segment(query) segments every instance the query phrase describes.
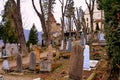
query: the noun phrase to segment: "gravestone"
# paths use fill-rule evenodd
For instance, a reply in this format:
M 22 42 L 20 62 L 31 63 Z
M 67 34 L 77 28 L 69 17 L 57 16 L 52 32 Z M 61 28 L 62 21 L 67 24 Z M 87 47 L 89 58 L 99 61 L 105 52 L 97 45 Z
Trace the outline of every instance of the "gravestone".
M 67 52 L 71 51 L 71 38 L 69 38 L 66 45 L 66 51 L 69 51 Z
M 46 71 L 50 72 L 52 70 L 51 65 L 52 64 L 50 60 L 40 60 L 40 71 Z
M 29 67 L 30 70 L 35 70 L 36 66 L 36 56 L 34 51 L 33 50 L 30 54 L 30 58 Z
M 90 57 L 89 53 L 90 53 L 89 45 L 85 45 L 84 54 L 84 69 L 87 69 L 87 71 L 90 67 Z
M 17 59 L 16 64 L 17 62 L 16 68 L 17 73 L 18 72 L 22 72 L 22 58 L 20 54 L 17 55 Z
M 4 57 L 2 68 L 2 69 L 6 71 L 10 69 L 9 63 L 7 59 L 7 57 Z
M 11 45 L 10 44 L 6 44 L 6 47 L 5 47 L 7 55 L 10 56 L 11 56 Z
M 64 48 L 64 40 L 62 40 L 61 43 L 60 50 L 63 50 Z
M 83 66 L 83 50 L 84 50 L 83 46 L 79 45 L 80 44 L 75 44 L 72 48 L 70 59 L 70 63 L 69 74 L 69 78 L 73 80 L 82 80 Z
M 101 31 L 98 35 L 99 42 L 105 42 L 104 33 L 102 32 Z
M 85 46 L 86 42 L 85 43 L 84 33 L 82 31 L 81 36 L 81 42 L 80 42 L 83 47 Z
M 18 46 L 17 44 L 11 44 L 11 48 L 13 48 L 13 54 L 16 55 L 19 53 Z

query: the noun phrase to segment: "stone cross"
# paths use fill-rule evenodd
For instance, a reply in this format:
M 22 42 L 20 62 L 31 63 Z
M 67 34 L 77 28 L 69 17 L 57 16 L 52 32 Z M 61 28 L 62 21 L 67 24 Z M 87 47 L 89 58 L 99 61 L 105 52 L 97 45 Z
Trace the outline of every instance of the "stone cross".
M 30 70 L 35 70 L 36 68 L 36 56 L 34 51 L 33 50 L 30 54 L 30 58 L 29 67 Z
M 20 54 L 17 55 L 17 60 L 16 71 L 18 72 L 22 72 L 22 58 Z
M 70 59 L 70 63 L 69 74 L 69 78 L 73 80 L 82 80 L 83 66 L 83 50 L 84 50 L 83 46 L 79 45 L 80 44 L 75 44 L 72 48 Z

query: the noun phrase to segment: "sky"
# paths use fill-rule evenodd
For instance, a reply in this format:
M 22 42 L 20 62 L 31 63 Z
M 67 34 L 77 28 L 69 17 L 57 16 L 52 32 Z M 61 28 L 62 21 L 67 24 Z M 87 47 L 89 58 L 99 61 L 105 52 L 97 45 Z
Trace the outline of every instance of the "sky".
M 22 4 L 21 9 L 22 16 L 23 24 L 24 29 L 30 29 L 34 23 L 38 31 L 42 31 L 41 24 L 39 19 L 36 13 L 33 8 L 31 0 L 20 0 L 22 1 L 21 6 Z M 58 24 L 59 22 L 60 24 L 61 10 L 61 5 L 59 1 L 60 0 L 56 0 L 56 4 L 54 6 L 54 13 L 53 13 Z M 85 12 L 85 10 L 87 7 L 86 8 L 85 0 L 74 0 L 75 7 L 78 7 L 82 6 L 82 8 Z M 3 2 L 8 0 L 0 0 L 0 15 L 1 15 L 3 8 L 4 10 L 4 6 L 5 2 Z M 38 10 L 40 10 L 39 7 L 38 0 L 35 0 L 35 4 Z M 0 20 L 1 22 L 1 18 L 0 16 Z

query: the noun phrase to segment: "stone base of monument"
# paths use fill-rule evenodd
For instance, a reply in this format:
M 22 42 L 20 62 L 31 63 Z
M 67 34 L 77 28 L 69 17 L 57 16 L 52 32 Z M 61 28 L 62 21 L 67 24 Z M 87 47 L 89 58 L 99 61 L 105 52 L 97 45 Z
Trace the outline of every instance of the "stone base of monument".
M 40 66 L 40 72 L 50 72 L 54 70 L 63 64 L 55 62 L 48 60 L 40 60 L 40 64 L 39 62 Z

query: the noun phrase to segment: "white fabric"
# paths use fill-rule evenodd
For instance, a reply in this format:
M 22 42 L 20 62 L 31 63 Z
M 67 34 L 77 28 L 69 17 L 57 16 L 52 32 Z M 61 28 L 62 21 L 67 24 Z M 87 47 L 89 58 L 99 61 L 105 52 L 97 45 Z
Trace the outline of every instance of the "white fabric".
M 10 69 L 9 66 L 8 60 L 4 60 L 3 63 L 2 69 L 3 68 L 5 70 L 9 70 Z

